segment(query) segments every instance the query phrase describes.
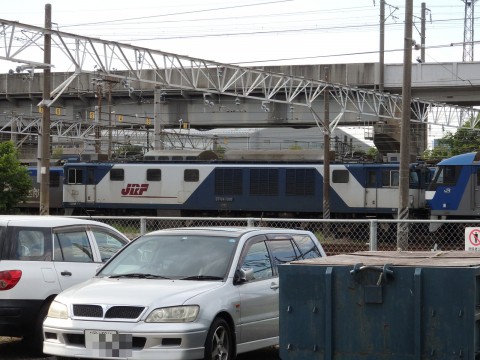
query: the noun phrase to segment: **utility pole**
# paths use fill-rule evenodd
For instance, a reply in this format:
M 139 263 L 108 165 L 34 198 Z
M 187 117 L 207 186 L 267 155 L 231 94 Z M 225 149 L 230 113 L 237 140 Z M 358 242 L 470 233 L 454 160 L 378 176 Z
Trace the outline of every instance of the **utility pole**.
M 39 215 L 49 215 L 49 209 L 50 205 L 49 198 L 49 190 L 50 148 L 50 109 L 49 105 L 50 101 L 51 83 L 51 70 L 49 66 L 46 66 L 43 72 L 44 77 L 43 82 L 42 120 L 41 129 L 41 135 L 39 140 L 40 154 L 40 202 Z M 44 45 L 44 64 L 51 64 L 51 27 L 52 23 L 51 18 L 51 4 L 45 4 L 45 22 Z
M 384 66 L 385 60 L 384 62 L 385 50 L 385 28 L 386 18 L 385 13 L 386 5 L 388 5 L 390 13 L 389 13 L 388 17 L 394 17 L 394 13 L 398 8 L 386 3 L 386 0 L 380 0 L 380 13 L 379 20 L 380 28 L 379 59 L 379 65 L 380 69 L 379 74 L 379 92 L 383 92 L 384 86 Z M 374 5 L 376 1 L 374 0 Z
M 323 160 L 324 164 L 323 179 L 323 219 L 330 219 L 330 157 L 330 124 L 329 119 L 330 115 L 329 108 L 329 87 L 327 86 L 324 91 L 324 118 L 323 122 L 324 142 L 324 149 Z M 331 238 L 330 223 L 327 222 L 323 224 L 323 235 L 325 239 Z M 330 71 L 329 67 L 324 67 L 325 75 L 325 81 L 328 85 L 329 79 Z
M 108 159 L 110 160 L 112 156 L 112 83 L 110 80 L 108 83 Z
M 379 56 L 379 87 L 378 85 L 379 92 L 384 93 L 384 76 L 385 68 L 384 64 L 385 50 L 385 20 L 386 22 L 385 15 L 385 0 L 380 0 L 380 33 Z M 384 111 L 382 106 L 379 111 L 378 118 L 379 122 L 381 119 L 383 122 Z M 372 138 L 375 139 L 376 126 L 372 126 Z
M 422 63 L 425 63 L 425 50 L 426 30 L 426 5 L 425 3 L 421 3 L 421 47 L 420 51 L 421 51 L 420 59 Z
M 413 17 L 413 0 L 406 0 L 405 12 L 404 47 L 402 99 L 402 115 L 400 145 L 400 160 L 399 183 L 399 203 L 397 219 L 401 221 L 397 225 L 397 248 L 403 250 L 407 250 L 408 246 L 408 223 L 403 222 L 409 218 L 409 171 L 410 143 L 409 132 L 410 128 L 411 106 L 411 82 L 412 60 L 412 51 L 413 41 L 412 37 Z
M 329 88 L 327 87 L 324 91 L 324 119 L 323 123 L 324 133 L 324 164 L 323 187 L 323 219 L 330 219 L 330 200 L 329 196 L 330 180 L 330 140 L 329 117 Z M 325 67 L 325 82 L 328 83 L 329 81 L 329 67 Z
M 420 60 L 422 64 L 425 63 L 425 55 L 426 33 L 426 10 L 430 11 L 426 8 L 426 6 L 425 2 L 421 3 L 421 35 L 420 33 L 421 39 Z M 423 149 L 426 149 L 428 146 L 428 125 L 425 123 L 422 124 L 419 124 L 419 129 L 424 132 L 423 133 L 423 145 L 424 143 Z
M 384 57 L 385 49 L 384 51 L 385 31 L 385 0 L 380 0 L 380 36 L 379 63 L 379 92 L 383 92 L 384 90 Z

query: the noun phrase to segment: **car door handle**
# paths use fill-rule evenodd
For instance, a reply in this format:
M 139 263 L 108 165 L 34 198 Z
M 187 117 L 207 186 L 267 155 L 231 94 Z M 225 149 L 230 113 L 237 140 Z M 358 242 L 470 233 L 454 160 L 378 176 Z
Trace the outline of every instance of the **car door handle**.
M 279 288 L 279 284 L 272 282 L 270 288 L 274 290 L 277 290 Z
M 72 276 L 72 273 L 69 271 L 62 271 L 61 274 L 63 276 Z

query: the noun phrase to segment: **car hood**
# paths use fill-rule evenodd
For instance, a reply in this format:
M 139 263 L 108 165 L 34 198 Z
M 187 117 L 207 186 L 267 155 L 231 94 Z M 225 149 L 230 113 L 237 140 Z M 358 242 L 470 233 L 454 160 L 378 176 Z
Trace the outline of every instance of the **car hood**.
M 170 306 L 179 305 L 194 297 L 217 288 L 221 287 L 226 283 L 218 281 L 165 280 L 163 279 L 127 279 L 93 278 L 83 283 L 75 286 L 66 290 L 57 296 L 56 300 L 65 303 L 88 304 L 136 305 L 151 306 Z

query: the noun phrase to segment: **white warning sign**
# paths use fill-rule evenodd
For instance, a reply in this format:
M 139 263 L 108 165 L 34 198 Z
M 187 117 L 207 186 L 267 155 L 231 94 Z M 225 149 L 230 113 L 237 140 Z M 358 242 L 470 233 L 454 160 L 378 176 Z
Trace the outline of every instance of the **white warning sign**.
M 480 227 L 467 227 L 465 230 L 465 251 L 480 251 Z

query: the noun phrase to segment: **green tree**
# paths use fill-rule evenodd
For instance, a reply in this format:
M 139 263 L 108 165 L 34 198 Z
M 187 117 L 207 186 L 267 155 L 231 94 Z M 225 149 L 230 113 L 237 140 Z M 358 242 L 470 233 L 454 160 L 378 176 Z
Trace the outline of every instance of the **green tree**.
M 377 156 L 378 154 L 378 149 L 375 147 L 369 147 L 369 149 L 368 149 L 366 154 L 371 157 L 373 158 Z
M 300 145 L 296 144 L 295 144 L 291 146 L 290 146 L 289 150 L 303 150 L 303 149 Z
M 123 154 L 131 152 L 134 153 L 143 153 L 143 151 L 142 146 L 136 145 L 123 145 L 116 149 L 115 152 L 117 154 Z
M 425 151 L 424 156 L 427 159 L 441 159 L 465 153 L 479 151 L 480 149 L 480 123 L 478 123 L 473 130 L 471 127 L 471 123 L 467 121 L 464 126 L 460 128 L 454 133 L 449 132 L 440 139 L 438 140 L 438 144 L 434 149 Z
M 25 166 L 21 165 L 17 157 L 18 153 L 14 145 L 11 141 L 0 142 L 0 213 L 7 214 L 11 213 L 15 205 L 25 200 L 32 186 L 30 177 Z
M 59 147 L 57 147 L 53 149 L 52 154 L 52 159 L 60 159 L 63 154 L 63 148 Z

